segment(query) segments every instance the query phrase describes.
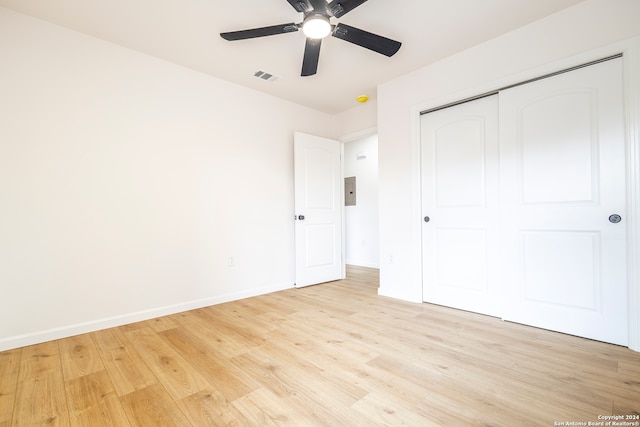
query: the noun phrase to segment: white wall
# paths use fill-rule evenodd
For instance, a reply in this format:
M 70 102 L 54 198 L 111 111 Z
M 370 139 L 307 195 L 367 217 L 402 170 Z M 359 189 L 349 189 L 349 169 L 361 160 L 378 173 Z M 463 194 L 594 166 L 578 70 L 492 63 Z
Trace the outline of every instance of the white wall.
M 345 177 L 356 176 L 356 206 L 345 206 L 344 212 L 345 238 L 345 259 L 347 264 L 375 268 L 379 268 L 378 221 L 378 136 L 374 134 L 345 143 L 343 160 Z M 366 157 L 358 159 L 357 157 L 360 152 Z
M 358 104 L 354 99 L 354 107 L 332 117 L 332 127 L 337 135 L 341 137 L 343 141 L 347 140 L 351 140 L 364 134 L 368 134 L 375 133 L 375 128 L 377 125 L 377 100 L 371 100 L 364 104 Z
M 421 108 L 433 107 L 495 89 L 508 82 L 515 82 L 537 75 L 543 71 L 549 72 L 549 64 L 576 65 L 570 57 L 583 54 L 583 59 L 588 60 L 586 52 L 640 34 L 640 2 L 636 0 L 588 0 L 573 7 L 395 80 L 382 85 L 378 89 L 379 172 L 381 272 L 380 294 L 417 302 L 422 301 L 420 243 L 421 214 L 419 203 L 419 150 L 417 118 Z
M 332 117 L 4 9 L 0 8 L 0 317 L 0 350 L 289 287 L 294 283 L 293 168 L 293 131 L 324 135 L 332 128 Z M 236 266 L 226 265 L 232 256 Z

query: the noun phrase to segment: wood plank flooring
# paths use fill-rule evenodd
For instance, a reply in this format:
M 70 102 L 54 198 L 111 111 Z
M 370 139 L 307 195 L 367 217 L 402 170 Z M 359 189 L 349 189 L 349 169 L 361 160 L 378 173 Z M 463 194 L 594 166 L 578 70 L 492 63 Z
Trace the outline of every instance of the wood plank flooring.
M 498 319 L 428 304 L 413 304 L 377 296 L 378 270 L 349 266 L 346 280 L 300 289 L 293 289 L 0 353 L 0 427 L 19 426 L 453 426 L 552 426 L 570 422 L 599 422 L 601 416 L 628 415 L 635 419 L 618 421 L 640 422 L 640 355 L 625 348 L 505 322 Z

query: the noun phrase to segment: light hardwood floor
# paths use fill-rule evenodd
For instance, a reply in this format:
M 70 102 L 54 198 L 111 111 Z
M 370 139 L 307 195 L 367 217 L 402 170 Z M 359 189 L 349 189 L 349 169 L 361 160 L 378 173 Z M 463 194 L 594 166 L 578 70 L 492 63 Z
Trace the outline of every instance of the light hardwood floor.
M 13 426 L 275 426 L 433 426 L 550 426 L 568 422 L 597 422 L 599 416 L 640 415 L 640 354 L 620 347 L 505 322 L 494 318 L 427 304 L 412 304 L 377 296 L 377 270 L 350 266 L 346 280 L 300 289 L 294 289 L 0 353 L 0 427 Z

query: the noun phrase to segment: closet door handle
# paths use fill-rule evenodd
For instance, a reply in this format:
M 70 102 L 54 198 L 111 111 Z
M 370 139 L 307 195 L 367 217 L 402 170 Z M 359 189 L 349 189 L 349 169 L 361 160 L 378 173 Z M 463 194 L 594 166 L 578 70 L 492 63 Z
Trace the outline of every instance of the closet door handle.
M 613 215 L 610 215 L 608 219 L 609 219 L 610 222 L 615 224 L 621 222 L 622 218 L 620 215 L 616 214 L 611 214 Z

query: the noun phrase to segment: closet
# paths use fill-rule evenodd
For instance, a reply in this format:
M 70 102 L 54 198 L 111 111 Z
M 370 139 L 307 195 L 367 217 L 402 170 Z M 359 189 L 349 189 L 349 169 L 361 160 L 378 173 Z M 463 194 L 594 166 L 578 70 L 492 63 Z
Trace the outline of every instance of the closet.
M 511 321 L 622 345 L 628 342 L 626 258 L 626 187 L 622 58 L 616 57 L 507 88 L 479 98 L 425 113 L 421 118 L 423 301 L 495 316 Z

